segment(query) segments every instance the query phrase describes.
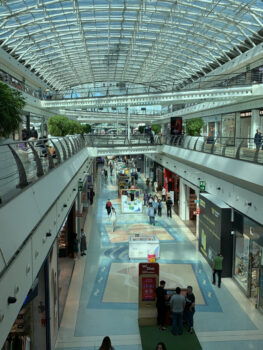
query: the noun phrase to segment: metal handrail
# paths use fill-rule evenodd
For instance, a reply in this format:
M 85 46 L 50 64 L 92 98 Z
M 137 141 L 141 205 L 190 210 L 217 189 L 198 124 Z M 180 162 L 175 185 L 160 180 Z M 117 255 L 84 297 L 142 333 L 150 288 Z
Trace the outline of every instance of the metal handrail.
M 4 204 L 14 196 L 20 192 L 20 190 L 35 182 L 41 177 L 49 172 L 61 164 L 76 153 L 88 145 L 85 135 L 75 135 L 74 136 L 46 138 L 23 140 L 0 144 L 0 204 Z
M 167 145 L 179 148 L 184 149 L 250 162 L 258 164 L 263 164 L 263 152 L 262 145 L 256 145 L 253 138 L 217 137 L 198 136 L 176 135 L 155 135 L 153 139 L 149 134 L 124 135 L 101 135 L 87 134 L 53 138 L 12 142 L 4 144 L 0 144 L 0 205 L 6 203 L 9 199 L 18 194 L 21 189 L 33 183 L 53 169 L 57 167 L 82 149 L 86 147 L 110 148 L 147 146 Z

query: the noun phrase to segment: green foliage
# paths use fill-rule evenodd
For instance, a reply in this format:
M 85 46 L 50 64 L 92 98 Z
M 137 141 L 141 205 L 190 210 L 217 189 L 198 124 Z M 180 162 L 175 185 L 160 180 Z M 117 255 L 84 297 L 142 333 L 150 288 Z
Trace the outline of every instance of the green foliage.
M 139 131 L 142 135 L 145 131 L 146 126 L 139 126 Z
M 48 127 L 49 133 L 53 136 L 67 136 L 65 135 L 69 134 L 69 119 L 63 116 L 54 116 L 48 119 Z
M 5 84 L 1 82 L 0 83 L 0 136 L 8 137 L 10 134 L 18 128 L 21 121 L 21 113 L 25 104 L 25 102 L 22 96 L 21 92 L 11 88 Z
M 152 123 L 151 128 L 155 133 L 155 134 L 159 134 L 161 130 L 161 125 L 159 124 L 153 124 Z
M 192 136 L 199 136 L 203 127 L 204 123 L 203 119 L 201 118 L 195 118 L 191 119 L 187 119 L 186 122 L 186 134 Z
M 62 136 L 78 134 L 88 133 L 91 131 L 91 127 L 89 124 L 81 125 L 78 121 L 74 120 L 71 120 L 64 116 L 54 116 L 48 119 L 48 127 L 49 133 L 53 136 Z
M 83 134 L 87 134 L 91 132 L 91 125 L 87 124 L 83 124 L 81 125 L 82 131 L 81 133 Z

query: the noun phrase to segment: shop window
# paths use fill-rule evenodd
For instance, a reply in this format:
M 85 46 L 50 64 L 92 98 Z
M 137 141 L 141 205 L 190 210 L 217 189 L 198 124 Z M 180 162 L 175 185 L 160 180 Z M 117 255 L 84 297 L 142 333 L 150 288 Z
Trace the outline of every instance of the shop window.
M 249 260 L 249 238 L 245 236 L 241 235 L 237 233 L 236 240 L 235 261 L 235 265 L 234 276 L 237 281 L 245 292 L 249 291 L 248 290 L 248 282 Z

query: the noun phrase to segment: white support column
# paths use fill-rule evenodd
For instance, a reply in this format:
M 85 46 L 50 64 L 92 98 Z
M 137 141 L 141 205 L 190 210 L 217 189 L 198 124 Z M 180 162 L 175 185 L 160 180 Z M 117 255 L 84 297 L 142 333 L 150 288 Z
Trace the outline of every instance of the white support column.
M 130 107 L 128 104 L 127 109 L 127 121 L 128 135 L 128 141 L 130 141 Z
M 258 109 L 254 109 L 252 110 L 251 123 L 251 128 L 250 137 L 253 138 L 254 138 L 255 132 L 256 134 L 256 129 L 260 128 L 261 127 L 260 122 L 260 118 L 259 111 Z M 262 133 L 262 130 L 261 131 Z
M 184 220 L 189 220 L 189 198 L 190 190 L 188 186 L 184 183 L 183 179 L 181 179 L 180 184 L 180 201 L 179 214 L 181 219 Z

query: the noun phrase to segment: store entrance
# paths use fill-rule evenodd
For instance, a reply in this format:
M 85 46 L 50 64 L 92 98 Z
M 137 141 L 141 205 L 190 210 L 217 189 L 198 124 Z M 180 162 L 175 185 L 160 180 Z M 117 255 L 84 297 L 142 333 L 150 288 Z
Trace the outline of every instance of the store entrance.
M 186 226 L 190 229 L 193 234 L 196 235 L 196 203 L 197 197 L 194 189 L 190 188 L 189 189 L 189 206 L 188 204 L 189 212 L 189 220 L 185 220 L 185 222 Z

